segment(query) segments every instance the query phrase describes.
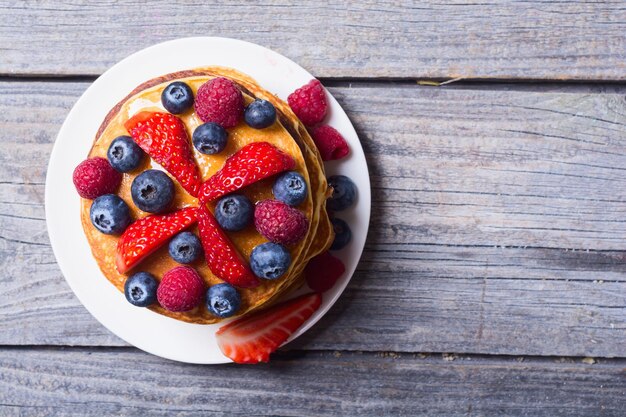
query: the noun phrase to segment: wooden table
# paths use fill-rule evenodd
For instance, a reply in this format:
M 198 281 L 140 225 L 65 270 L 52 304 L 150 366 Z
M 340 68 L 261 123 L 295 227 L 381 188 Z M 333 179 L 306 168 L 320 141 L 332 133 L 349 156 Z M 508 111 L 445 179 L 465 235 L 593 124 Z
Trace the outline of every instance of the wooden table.
M 270 1 L 258 6 L 162 1 L 143 6 L 136 1 L 0 1 L 0 416 L 172 415 L 355 416 L 420 415 L 471 416 L 625 416 L 626 410 L 626 6 L 625 2 L 575 3 L 542 1 L 462 3 L 363 1 L 331 6 L 318 1 Z M 44 188 L 47 160 L 58 130 L 73 103 L 100 73 L 132 52 L 161 41 L 195 35 L 227 36 L 256 42 L 288 56 L 318 76 L 345 108 L 357 129 L 369 162 L 373 195 L 371 229 L 361 263 L 346 292 L 328 315 L 301 339 L 275 354 L 270 364 L 257 366 L 193 366 L 166 361 L 130 347 L 96 322 L 73 295 L 58 269 L 48 240 L 44 218 Z

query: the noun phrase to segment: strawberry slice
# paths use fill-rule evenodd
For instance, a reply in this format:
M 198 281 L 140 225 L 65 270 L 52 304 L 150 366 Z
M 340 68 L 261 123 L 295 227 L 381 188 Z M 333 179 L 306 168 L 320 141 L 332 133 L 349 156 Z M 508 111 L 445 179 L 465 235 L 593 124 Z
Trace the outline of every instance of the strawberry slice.
M 199 194 L 200 200 L 204 202 L 210 201 L 283 171 L 295 168 L 295 162 L 293 158 L 267 142 L 254 142 L 245 146 L 226 160 L 225 165 L 215 174 L 202 184 Z
M 260 284 L 260 280 L 254 275 L 246 264 L 243 258 L 220 227 L 213 215 L 203 203 L 197 210 L 198 224 L 201 240 L 204 251 L 206 261 L 209 268 L 215 276 L 232 285 L 244 288 L 256 287 Z
M 219 329 L 216 333 L 217 342 L 223 354 L 237 363 L 249 363 L 268 362 L 270 355 L 320 307 L 322 300 L 321 294 L 315 293 L 309 293 L 295 298 L 261 311 L 250 314 L 229 323 Z
M 162 215 L 154 215 L 139 219 L 130 225 L 123 233 L 118 241 L 116 259 L 116 266 L 119 273 L 126 273 L 140 262 L 146 257 L 157 249 L 173 236 L 179 232 L 195 223 L 197 219 L 197 207 L 187 207 L 173 213 Z
M 184 189 L 193 196 L 197 197 L 201 182 L 200 172 L 194 160 L 193 153 L 189 143 L 189 138 L 184 124 L 181 119 L 174 115 L 167 113 L 142 111 L 126 121 L 125 126 L 135 142 L 158 163 L 177 179 Z

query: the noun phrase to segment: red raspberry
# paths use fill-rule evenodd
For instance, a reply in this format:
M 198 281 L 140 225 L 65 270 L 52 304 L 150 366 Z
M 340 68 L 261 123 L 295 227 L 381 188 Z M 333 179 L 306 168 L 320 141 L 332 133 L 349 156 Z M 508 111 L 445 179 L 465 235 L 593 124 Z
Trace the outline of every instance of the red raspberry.
M 175 312 L 188 311 L 198 306 L 202 301 L 205 294 L 205 285 L 203 281 L 196 271 L 192 268 L 187 266 L 178 266 L 165 273 L 157 289 L 157 298 L 160 305 L 170 311 Z
M 94 199 L 105 194 L 114 193 L 120 184 L 122 177 L 121 173 L 112 168 L 107 159 L 97 157 L 84 160 L 76 167 L 73 173 L 73 182 L 80 196 L 87 199 Z
M 288 96 L 288 104 L 296 115 L 305 125 L 310 126 L 317 124 L 323 120 L 327 112 L 327 103 L 324 88 L 318 79 L 313 79 L 307 84 L 301 87 Z
M 220 77 L 212 79 L 205 83 L 198 89 L 195 100 L 195 110 L 199 118 L 204 122 L 213 122 L 218 124 L 225 128 L 230 128 L 236 126 L 243 115 L 244 107 L 244 100 L 241 92 L 235 84 L 227 78 Z
M 338 279 L 345 271 L 345 267 L 341 260 L 333 256 L 328 251 L 322 253 L 311 259 L 305 268 L 305 273 L 307 284 L 313 291 L 320 292 L 324 292 L 332 288 Z
M 347 143 L 341 134 L 337 130 L 330 126 L 326 125 L 322 125 L 315 128 L 311 131 L 311 135 L 321 155 L 323 161 L 327 161 L 340 159 L 348 155 L 350 151 Z
M 298 210 L 278 200 L 266 200 L 256 204 L 254 216 L 256 228 L 260 234 L 273 242 L 288 245 L 293 244 L 301 240 L 305 235 L 308 230 L 309 222 L 307 218 Z

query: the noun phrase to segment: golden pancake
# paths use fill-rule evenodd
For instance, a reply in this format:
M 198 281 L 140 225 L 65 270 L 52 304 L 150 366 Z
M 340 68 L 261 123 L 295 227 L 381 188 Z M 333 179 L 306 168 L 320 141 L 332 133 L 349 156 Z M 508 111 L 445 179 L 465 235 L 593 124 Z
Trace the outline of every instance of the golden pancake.
M 225 77 L 231 79 L 241 89 L 246 105 L 257 98 L 267 99 L 276 107 L 277 121 L 272 126 L 260 130 L 251 128 L 243 121 L 233 128 L 227 129 L 229 136 L 227 148 L 218 155 L 205 155 L 192 148 L 203 182 L 222 167 L 226 159 L 248 143 L 260 141 L 268 142 L 290 155 L 296 162 L 295 170 L 302 174 L 310 187 L 306 201 L 297 207 L 309 220 L 310 227 L 303 240 L 289 247 L 292 263 L 288 271 L 277 280 L 263 280 L 260 286 L 253 288 L 238 288 L 242 302 L 237 315 L 242 315 L 274 301 L 286 292 L 303 285 L 302 271 L 312 257 L 328 249 L 334 238 L 325 203 L 330 194 L 321 158 L 308 132 L 286 103 L 262 88 L 250 77 L 234 70 L 220 67 L 207 67 L 164 75 L 144 83 L 135 89 L 109 112 L 99 130 L 88 157 L 105 157 L 110 143 L 118 136 L 128 134 L 123 124 L 135 114 L 141 111 L 163 111 L 160 100 L 161 92 L 171 81 L 185 81 L 195 93 L 202 84 L 214 77 Z M 146 258 L 127 274 L 120 274 L 115 267 L 116 248 L 119 237 L 100 233 L 91 223 L 89 216 L 91 200 L 82 199 L 81 208 L 82 224 L 93 254 L 100 268 L 109 281 L 123 293 L 127 276 L 140 271 L 150 272 L 159 280 L 169 270 L 179 265 L 169 256 L 166 244 Z M 131 198 L 130 186 L 134 178 L 146 169 L 160 167 L 147 156 L 140 167 L 131 172 L 123 174 L 123 179 L 117 193 L 128 205 L 134 220 L 150 215 L 136 208 Z M 251 226 L 239 232 L 225 232 L 244 258 L 248 259 L 253 248 L 267 241 Z M 155 304 L 149 308 L 158 313 L 183 321 L 206 324 L 223 320 L 208 312 L 204 304 L 192 310 L 184 312 L 171 312 Z M 253 203 L 273 198 L 271 189 L 274 178 L 268 178 L 237 191 L 248 197 Z M 185 191 L 172 176 L 176 190 L 171 212 L 189 206 L 197 206 L 199 202 Z M 204 259 L 200 259 L 191 265 L 203 279 L 208 287 L 223 282 L 211 273 Z M 179 116 L 184 123 L 190 138 L 193 131 L 202 122 L 196 115 L 192 108 Z M 188 229 L 197 235 L 197 226 Z M 208 208 L 214 209 L 214 202 Z

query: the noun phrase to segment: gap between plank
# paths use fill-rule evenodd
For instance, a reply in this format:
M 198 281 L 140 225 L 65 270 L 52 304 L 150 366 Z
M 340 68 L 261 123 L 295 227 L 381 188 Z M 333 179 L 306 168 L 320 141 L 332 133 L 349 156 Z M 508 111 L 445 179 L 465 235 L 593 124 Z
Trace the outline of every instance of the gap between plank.
M 552 90 L 576 92 L 578 90 L 588 91 L 590 87 L 596 89 L 600 92 L 609 89 L 616 93 L 626 93 L 626 80 L 584 80 L 572 79 L 568 80 L 546 79 L 517 79 L 495 78 L 488 79 L 480 78 L 420 78 L 382 77 L 319 77 L 320 81 L 327 87 L 368 87 L 383 86 L 436 88 L 441 87 L 460 89 L 489 89 L 494 90 L 547 91 Z M 94 82 L 101 74 L 72 75 L 57 74 L 0 74 L 0 82 Z
M 283 350 L 273 353 L 272 357 L 278 359 L 288 359 L 297 358 L 308 354 L 319 355 L 331 355 L 337 357 L 344 355 L 398 359 L 419 359 L 423 360 L 452 362 L 457 361 L 482 361 L 524 363 L 551 363 L 562 364 L 607 365 L 626 366 L 626 357 L 595 357 L 573 356 L 560 356 L 548 355 L 544 356 L 532 355 L 486 354 L 443 352 L 417 352 L 383 351 L 345 350 L 303 349 L 295 349 L 291 350 Z M 144 352 L 132 346 L 84 346 L 34 345 L 0 345 L 0 351 L 54 351 L 91 352 Z

